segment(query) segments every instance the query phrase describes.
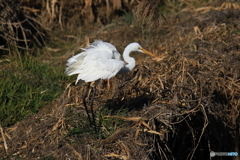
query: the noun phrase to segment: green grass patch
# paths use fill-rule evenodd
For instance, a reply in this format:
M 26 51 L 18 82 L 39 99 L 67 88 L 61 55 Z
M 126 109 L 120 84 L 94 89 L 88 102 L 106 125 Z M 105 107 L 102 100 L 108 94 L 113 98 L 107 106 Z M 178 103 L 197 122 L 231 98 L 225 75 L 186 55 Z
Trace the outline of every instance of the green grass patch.
M 126 24 L 131 25 L 132 24 L 134 20 L 134 16 L 133 13 L 129 12 L 126 12 L 122 18 L 122 21 Z
M 99 138 L 104 139 L 108 137 L 113 134 L 116 130 L 123 127 L 127 124 L 129 123 L 129 122 L 122 119 L 117 118 L 113 117 L 104 117 L 107 116 L 113 116 L 126 117 L 127 115 L 128 110 L 126 108 L 122 109 L 124 108 L 114 111 L 109 109 L 103 106 L 98 113 L 97 124 L 99 126 L 100 126 L 99 134 Z
M 107 116 L 113 116 L 126 117 L 127 115 L 128 109 L 124 108 L 117 110 L 112 111 L 114 110 L 108 108 L 104 106 L 100 106 L 98 110 L 95 113 L 96 118 L 95 120 L 97 127 L 97 134 L 95 131 L 93 126 L 91 126 L 86 116 L 84 116 L 81 114 L 77 113 L 74 108 L 76 107 L 74 105 L 69 107 L 68 111 L 68 115 L 69 115 L 67 120 L 68 126 L 71 126 L 71 128 L 65 137 L 69 139 L 71 143 L 77 142 L 78 141 L 74 138 L 81 137 L 82 137 L 86 135 L 92 135 L 92 138 L 97 139 L 104 139 L 110 136 L 117 130 L 124 127 L 124 126 L 128 126 L 130 122 L 119 118 L 111 117 L 104 117 Z
M 64 88 L 63 83 L 69 78 L 64 75 L 64 68 L 41 62 L 35 58 L 31 56 L 26 56 L 22 55 L 18 52 L 11 54 L 15 56 L 9 56 L 9 61 L 2 64 L 1 65 L 2 70 L 0 72 L 1 79 L 0 80 L 0 105 L 1 103 L 0 112 L 0 121 L 2 126 L 8 126 L 13 124 L 21 120 L 28 115 L 35 114 L 41 108 L 46 104 L 52 101 L 63 92 Z

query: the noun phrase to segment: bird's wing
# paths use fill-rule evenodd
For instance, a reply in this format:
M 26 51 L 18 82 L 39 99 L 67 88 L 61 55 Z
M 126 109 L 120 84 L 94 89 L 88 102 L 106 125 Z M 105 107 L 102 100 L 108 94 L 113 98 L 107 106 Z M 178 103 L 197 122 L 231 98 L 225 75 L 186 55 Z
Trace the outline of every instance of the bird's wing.
M 65 73 L 70 76 L 75 74 L 79 74 L 83 71 L 80 69 L 84 60 L 86 64 L 86 62 L 94 60 L 95 58 L 112 59 L 119 59 L 120 61 L 120 55 L 119 53 L 113 45 L 109 43 L 101 41 L 102 40 L 95 40 L 95 41 L 85 48 L 82 48 L 83 52 L 72 57 L 73 58 L 68 59 L 67 64 L 68 68 L 67 66 Z
M 65 73 L 69 76 L 71 75 L 78 74 L 82 71 L 79 70 L 79 66 L 81 66 L 85 57 L 87 56 L 87 53 L 85 52 L 83 52 L 74 56 L 69 59 L 68 60 L 66 65 L 69 66 L 66 69 Z
M 77 83 L 80 78 L 86 82 L 90 82 L 95 81 L 99 79 L 109 79 L 117 74 L 121 68 L 123 68 L 125 64 L 124 62 L 116 59 L 107 59 L 97 58 L 95 59 L 82 64 L 81 69 L 81 74 L 78 75 L 76 83 Z
M 88 47 L 83 49 L 85 51 L 69 59 L 67 65 L 68 66 L 65 73 L 68 75 L 79 74 L 77 79 L 76 84 L 80 78 L 86 82 L 88 82 L 95 81 L 99 79 L 109 79 L 117 74 L 121 68 L 123 68 L 125 64 L 124 62 L 120 60 L 120 55 L 114 46 L 109 43 L 104 42 L 99 40 L 94 41 L 96 42 L 91 43 Z

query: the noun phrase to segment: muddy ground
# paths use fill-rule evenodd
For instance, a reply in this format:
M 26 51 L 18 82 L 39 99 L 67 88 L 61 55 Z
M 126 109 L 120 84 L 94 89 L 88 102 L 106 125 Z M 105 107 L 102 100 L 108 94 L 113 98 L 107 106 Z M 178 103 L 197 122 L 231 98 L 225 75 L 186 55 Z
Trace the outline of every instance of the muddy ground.
M 132 54 L 137 60 L 137 65 L 135 69 L 126 75 L 119 75 L 109 80 L 110 90 L 107 81 L 101 81 L 97 88 L 94 104 L 94 109 L 96 113 L 97 133 L 88 122 L 86 113 L 82 103 L 82 97 L 87 85 L 75 86 L 73 82 L 65 82 L 66 90 L 59 98 L 44 107 L 35 115 L 29 117 L 13 126 L 4 128 L 4 132 L 8 149 L 4 146 L 3 139 L 0 139 L 0 154 L 3 159 L 71 159 L 89 160 L 100 159 L 126 159 L 215 159 L 210 157 L 210 152 L 239 152 L 239 137 L 240 71 L 240 9 L 227 6 L 222 3 L 214 3 L 208 7 L 200 6 L 194 9 L 185 10 L 165 16 L 166 20 L 160 14 L 156 17 L 160 10 L 152 11 L 155 16 L 149 17 L 151 13 L 140 6 L 135 12 L 135 18 L 130 24 L 121 17 L 106 25 L 97 23 L 96 27 L 90 26 L 91 30 L 86 32 L 84 37 L 73 39 L 77 46 L 83 47 L 94 39 L 100 39 L 113 43 L 121 53 L 127 44 L 134 41 L 138 42 L 145 48 L 151 51 L 159 57 L 153 58 L 137 53 Z M 63 54 L 61 58 L 57 57 L 58 65 L 65 65 L 67 58 L 80 51 L 74 47 L 72 50 Z M 214 157 L 218 159 L 232 159 L 232 157 Z M 146 20 L 140 22 L 136 17 Z M 64 35 L 59 29 L 59 34 Z M 90 93 L 87 100 L 91 99 Z

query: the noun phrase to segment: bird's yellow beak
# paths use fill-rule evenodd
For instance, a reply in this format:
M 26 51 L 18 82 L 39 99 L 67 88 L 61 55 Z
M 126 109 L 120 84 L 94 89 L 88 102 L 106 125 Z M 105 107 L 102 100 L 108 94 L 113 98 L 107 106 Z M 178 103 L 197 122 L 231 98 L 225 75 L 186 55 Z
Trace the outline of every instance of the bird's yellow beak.
M 157 56 L 150 52 L 142 48 L 139 49 L 141 50 L 145 53 L 151 56 L 156 57 L 157 57 Z

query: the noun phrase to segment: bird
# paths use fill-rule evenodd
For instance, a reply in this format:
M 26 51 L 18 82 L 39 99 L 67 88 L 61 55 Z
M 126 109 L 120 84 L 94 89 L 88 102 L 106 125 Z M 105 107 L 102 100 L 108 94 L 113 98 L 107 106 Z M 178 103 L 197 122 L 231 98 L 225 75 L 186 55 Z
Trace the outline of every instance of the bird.
M 130 57 L 130 53 L 134 51 L 145 53 L 151 56 L 156 57 L 155 55 L 148 51 L 142 48 L 139 43 L 135 42 L 128 44 L 124 50 L 123 55 L 123 62 L 121 59 L 121 54 L 117 51 L 116 47 L 109 43 L 101 40 L 95 40 L 91 43 L 85 48 L 80 48 L 84 51 L 72 57 L 67 60 L 67 67 L 65 73 L 69 76 L 73 75 L 78 74 L 75 84 L 77 85 L 80 79 L 83 82 L 96 82 L 94 86 L 93 91 L 90 107 L 91 115 L 93 116 L 90 116 L 86 101 L 86 97 L 89 89 L 90 83 L 83 96 L 83 104 L 85 108 L 90 124 L 94 126 L 96 133 L 97 129 L 95 121 L 95 115 L 93 109 L 93 103 L 96 90 L 96 86 L 100 79 L 109 79 L 119 74 L 123 74 L 131 71 L 135 67 L 136 63 L 134 58 Z
M 155 57 L 157 56 L 148 51 L 142 48 L 140 44 L 136 42 L 131 43 L 124 48 L 123 57 L 124 61 L 121 60 L 121 54 L 117 51 L 116 47 L 109 43 L 101 40 L 96 40 L 85 48 L 81 48 L 84 51 L 72 57 L 67 60 L 67 67 L 65 73 L 69 76 L 76 74 L 78 74 L 75 84 L 77 84 L 79 80 L 86 82 L 93 82 L 102 79 L 109 79 L 119 74 L 123 74 L 131 71 L 135 67 L 136 63 L 134 58 L 130 57 L 130 53 L 134 51 L 145 53 L 151 56 Z

